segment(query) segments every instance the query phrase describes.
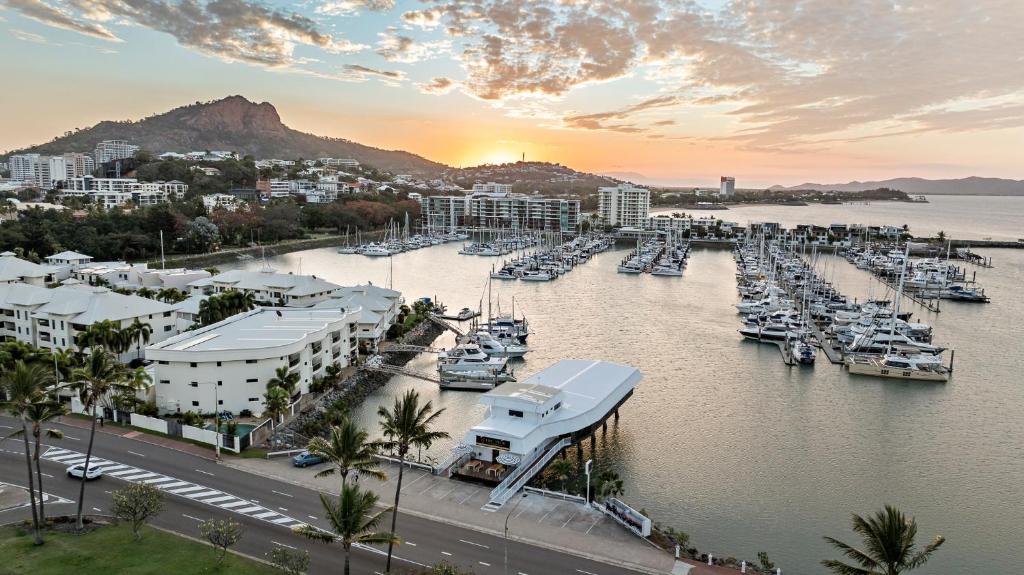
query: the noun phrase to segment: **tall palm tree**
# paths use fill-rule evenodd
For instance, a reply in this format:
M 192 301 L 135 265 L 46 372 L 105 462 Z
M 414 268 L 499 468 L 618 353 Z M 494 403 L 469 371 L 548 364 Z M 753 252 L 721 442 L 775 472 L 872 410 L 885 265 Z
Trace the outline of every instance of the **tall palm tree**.
M 151 325 L 145 322 L 142 322 L 136 317 L 131 324 L 126 329 L 130 334 L 137 351 L 137 357 L 141 358 L 141 346 L 149 343 L 153 332 Z
M 391 532 L 378 532 L 378 527 L 383 517 L 391 508 L 374 513 L 379 498 L 374 493 L 360 490 L 357 485 L 343 487 L 339 499 L 329 498 L 321 493 L 320 498 L 331 527 L 330 532 L 306 525 L 295 529 L 296 533 L 324 543 L 341 543 L 345 553 L 344 575 L 350 575 L 350 554 L 351 546 L 356 543 L 363 544 L 386 543 L 390 546 L 401 541 Z
M 268 416 L 272 419 L 272 428 L 276 427 L 277 424 L 287 408 L 290 401 L 290 397 L 285 390 L 279 387 L 273 386 L 268 389 L 264 396 L 264 414 Z
M 404 468 L 403 462 L 411 446 L 427 445 L 437 440 L 448 438 L 449 433 L 441 431 L 434 431 L 430 429 L 440 415 L 444 412 L 443 408 L 435 412 L 429 400 L 421 407 L 419 403 L 419 393 L 411 388 L 402 397 L 396 397 L 392 408 L 389 412 L 383 405 L 378 410 L 382 432 L 385 438 L 380 445 L 384 448 L 396 452 L 400 461 L 398 478 L 392 514 L 391 532 L 395 534 L 398 508 Z M 389 542 L 386 568 L 386 572 L 390 572 L 393 544 Z
M 4 400 L 0 405 L 3 409 L 21 420 L 22 426 L 20 433 L 22 435 L 29 482 L 29 490 L 35 540 L 36 545 L 42 544 L 41 522 L 38 509 L 29 439 L 30 430 L 29 413 L 31 404 L 38 402 L 44 388 L 53 381 L 53 374 L 48 368 L 38 363 L 27 363 L 18 359 L 11 369 L 4 371 L 0 378 L 0 387 L 3 391 Z
M 88 468 L 94 441 L 98 408 L 101 404 L 108 405 L 117 394 L 139 389 L 149 377 L 141 368 L 130 370 L 120 363 L 115 355 L 104 346 L 93 347 L 83 367 L 73 370 L 71 386 L 78 394 L 85 411 L 91 413 L 92 421 L 84 466 Z M 83 528 L 82 518 L 86 480 L 86 474 L 83 473 L 78 502 L 76 523 L 79 530 Z
M 576 469 L 576 465 L 568 459 L 563 457 L 552 462 L 549 467 L 549 472 L 561 482 L 561 489 L 564 493 L 566 490 L 566 482 Z
M 32 456 L 35 468 L 39 498 L 39 516 L 41 523 L 45 524 L 46 517 L 44 509 L 43 492 L 43 476 L 40 465 L 41 445 L 41 438 L 44 432 L 43 425 L 47 422 L 65 414 L 66 410 L 60 403 L 40 394 L 37 400 L 27 406 L 26 417 L 30 425 L 30 429 L 34 442 L 34 450 Z M 64 433 L 55 429 L 46 429 L 45 434 L 52 438 L 62 438 Z
M 268 392 L 272 387 L 277 387 L 283 389 L 290 397 L 294 394 L 296 385 L 299 383 L 300 377 L 299 372 L 289 372 L 289 366 L 285 365 L 275 369 L 275 377 L 271 378 L 267 383 Z
M 152 299 L 155 297 L 157 292 L 148 287 L 143 287 L 135 292 L 138 296 L 147 298 Z
M 336 472 L 342 477 L 342 491 L 345 488 L 348 474 L 352 471 L 371 476 L 382 481 L 387 481 L 387 475 L 379 470 L 380 463 L 374 456 L 377 449 L 376 444 L 367 442 L 368 434 L 365 430 L 361 429 L 347 416 L 343 416 L 339 425 L 333 426 L 328 439 L 320 437 L 313 438 L 306 447 L 309 452 L 329 462 L 333 465 L 316 474 L 316 477 L 324 477 L 332 475 Z
M 853 530 L 862 537 L 863 550 L 829 537 L 824 538 L 843 553 L 846 557 L 853 560 L 858 566 L 849 565 L 838 560 L 825 560 L 821 563 L 836 575 L 897 575 L 917 568 L 926 563 L 934 551 L 938 549 L 945 541 L 944 537 L 938 536 L 929 544 L 919 551 L 915 550 L 915 539 L 917 532 L 916 520 L 912 517 L 906 517 L 899 509 L 886 505 L 883 510 L 865 518 L 855 514 L 852 516 Z

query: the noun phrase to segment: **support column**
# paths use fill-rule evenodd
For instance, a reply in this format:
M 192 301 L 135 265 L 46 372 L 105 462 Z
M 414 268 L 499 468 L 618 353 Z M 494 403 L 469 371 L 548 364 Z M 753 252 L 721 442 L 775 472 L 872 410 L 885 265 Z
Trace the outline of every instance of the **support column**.
M 614 417 L 615 421 L 618 421 L 620 416 L 619 417 L 619 412 L 617 408 L 616 408 L 614 412 Z

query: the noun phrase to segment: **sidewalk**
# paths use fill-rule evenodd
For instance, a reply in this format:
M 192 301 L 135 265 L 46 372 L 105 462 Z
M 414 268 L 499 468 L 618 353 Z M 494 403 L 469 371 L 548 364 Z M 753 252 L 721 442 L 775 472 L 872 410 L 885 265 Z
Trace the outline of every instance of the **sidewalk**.
M 673 572 L 674 560 L 670 555 L 629 533 L 605 515 L 584 505 L 531 494 L 524 498 L 517 496 L 497 512 L 482 512 L 481 508 L 488 500 L 489 488 L 433 475 L 423 470 L 406 468 L 403 479 L 401 512 L 499 536 L 503 536 L 505 520 L 508 516 L 509 537 L 515 540 L 580 556 L 647 573 L 664 574 Z M 340 487 L 340 477 L 315 478 L 315 474 L 325 467 L 320 465 L 304 469 L 293 468 L 289 458 L 273 459 L 231 459 L 224 462 L 227 466 L 335 495 Z M 383 482 L 367 477 L 359 478 L 359 485 L 376 493 L 385 505 L 393 503 L 398 471 L 397 465 L 383 462 L 382 470 L 389 475 L 388 481 Z M 704 575 L 694 569 L 691 575 Z
M 111 423 L 101 426 L 97 423 L 96 432 L 123 437 L 193 455 L 210 460 L 215 460 L 214 448 L 204 448 L 188 442 L 149 433 Z M 55 420 L 59 423 L 87 431 L 91 429 L 91 422 L 77 417 L 63 416 Z

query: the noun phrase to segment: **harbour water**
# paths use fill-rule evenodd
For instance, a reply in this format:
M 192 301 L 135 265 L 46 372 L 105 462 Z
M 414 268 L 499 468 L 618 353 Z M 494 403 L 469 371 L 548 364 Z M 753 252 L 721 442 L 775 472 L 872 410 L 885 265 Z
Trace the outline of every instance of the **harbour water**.
M 943 302 L 941 314 L 914 308 L 915 318 L 935 325 L 935 342 L 956 350 L 954 375 L 948 384 L 912 383 L 852 376 L 821 358 L 814 367 L 785 367 L 777 348 L 744 341 L 736 331 L 734 262 L 728 250 L 695 248 L 682 278 L 617 274 L 614 266 L 629 249 L 622 246 L 599 255 L 554 282 L 493 282 L 493 292 L 503 311 L 525 312 L 535 333 L 529 338 L 533 350 L 515 370 L 520 379 L 563 358 L 596 358 L 637 365 L 646 376 L 605 437 L 598 433 L 598 454 L 624 477 L 627 502 L 650 513 L 656 521 L 690 533 L 694 546 L 716 555 L 752 558 L 763 549 L 788 574 L 824 573 L 819 560 L 838 556 L 822 539 L 823 534 L 850 541 L 849 513 L 870 513 L 888 502 L 918 517 L 921 540 L 942 533 L 948 541 L 921 574 L 1012 573 L 1024 562 L 1018 522 L 1024 517 L 1024 395 L 1020 364 L 1024 346 L 1018 338 L 1024 317 L 1018 294 L 1024 282 L 1024 250 L 982 250 L 997 266 L 977 272 L 993 303 L 985 305 Z M 336 254 L 332 248 L 292 253 L 269 260 L 278 271 L 303 271 L 341 284 L 386 283 L 393 268 L 393 286 L 407 297 L 434 296 L 454 309 L 486 302 L 487 271 L 502 259 L 458 255 L 459 245 L 449 244 L 384 258 Z M 794 216 L 781 222 L 907 224 L 919 234 L 937 225 L 952 237 L 1015 238 L 1024 234 L 1024 198 L 935 198 L 932 204 L 875 203 L 870 206 L 757 207 L 718 212 L 725 220 L 772 219 L 753 210 L 782 209 Z M 439 391 L 436 384 L 398 376 L 356 411 L 363 426 L 376 429 L 376 409 L 398 391 L 412 387 L 446 411 L 439 424 L 457 440 L 482 415 L 474 392 Z M 885 297 L 884 287 L 840 258 L 831 257 L 827 275 L 850 297 Z M 423 354 L 409 366 L 431 372 L 435 358 Z M 932 208 L 939 213 L 963 209 L 954 222 L 927 215 Z M 429 454 L 441 458 L 451 444 L 438 445 Z M 227 267 L 259 268 L 261 262 L 248 262 Z M 449 347 L 454 341 L 446 334 L 436 345 Z

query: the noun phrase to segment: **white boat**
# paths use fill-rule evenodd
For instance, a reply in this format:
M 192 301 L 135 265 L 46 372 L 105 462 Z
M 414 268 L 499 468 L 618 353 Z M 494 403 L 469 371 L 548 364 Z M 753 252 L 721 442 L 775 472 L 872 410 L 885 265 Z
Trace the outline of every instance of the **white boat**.
M 549 281 L 553 279 L 553 276 L 548 273 L 544 272 L 524 272 L 519 279 L 526 281 Z
M 768 324 L 764 326 L 747 326 L 738 330 L 745 338 L 760 341 L 781 341 L 797 339 L 801 336 L 800 332 L 784 324 Z
M 797 362 L 806 365 L 810 365 L 815 362 L 817 351 L 813 345 L 806 341 L 800 341 L 794 346 L 793 355 Z
M 489 357 L 477 344 L 459 344 L 450 350 L 439 352 L 437 366 L 443 380 L 445 375 L 465 376 L 496 377 L 504 372 L 508 361 L 506 357 Z
M 888 354 L 881 357 L 877 357 L 853 355 L 847 357 L 846 362 L 850 374 L 867 375 L 884 378 L 941 382 L 946 382 L 949 378 L 949 371 L 941 365 L 936 365 L 932 363 L 918 362 L 906 357 Z
M 471 319 L 480 315 L 480 312 L 464 307 L 458 313 L 441 315 L 440 318 L 448 320 L 465 321 Z
M 392 253 L 385 245 L 372 243 L 365 246 L 362 251 L 362 255 L 373 257 L 380 257 L 393 255 Z
M 479 331 L 470 336 L 483 352 L 492 357 L 521 358 L 530 351 L 527 346 L 508 339 L 502 341 L 485 331 Z
M 655 266 L 651 272 L 652 275 L 661 276 L 669 276 L 678 277 L 684 275 L 681 269 L 677 267 L 668 265 L 658 265 L 660 266 Z

